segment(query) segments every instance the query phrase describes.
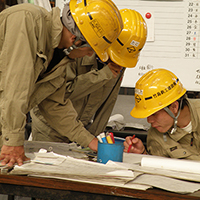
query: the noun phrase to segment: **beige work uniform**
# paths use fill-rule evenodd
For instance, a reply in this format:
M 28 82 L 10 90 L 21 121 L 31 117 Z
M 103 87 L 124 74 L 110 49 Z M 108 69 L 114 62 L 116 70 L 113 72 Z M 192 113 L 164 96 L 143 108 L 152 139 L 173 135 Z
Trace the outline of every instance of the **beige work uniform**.
M 49 63 L 52 58 L 54 50 L 60 43 L 63 26 L 60 19 L 60 8 L 54 8 L 49 12 L 43 8 L 30 4 L 20 4 L 6 9 L 0 13 L 0 111 L 1 115 L 0 120 L 2 127 L 2 141 L 4 145 L 13 146 L 18 146 L 23 145 L 24 139 L 24 129 L 26 122 L 26 114 L 37 104 L 50 125 L 61 134 L 67 134 L 69 139 L 77 142 L 83 146 L 87 146 L 90 142 L 95 137 L 86 130 L 81 122 L 76 120 L 77 115 L 69 99 L 64 100 L 66 77 L 66 64 L 70 61 L 66 57 L 59 62 L 50 72 L 45 73 Z
M 191 116 L 192 129 L 192 133 L 188 133 L 182 129 L 178 128 L 176 132 L 172 134 L 168 133 L 163 134 L 158 131 L 154 128 L 151 127 L 149 131 L 148 130 L 147 143 L 147 148 L 149 153 L 153 155 L 155 155 L 174 158 L 181 158 L 193 160 L 200 160 L 200 100 L 198 99 L 187 99 L 188 101 L 188 105 L 190 110 Z
M 66 69 L 67 78 L 65 98 L 70 98 L 78 114 L 77 119 L 81 120 L 84 125 L 93 135 L 97 135 L 103 131 L 104 131 L 109 118 L 117 98 L 122 78 L 124 72 L 120 73 L 117 78 L 113 78 L 113 75 L 111 71 L 108 66 L 104 66 L 102 69 L 98 70 L 97 65 L 96 56 L 95 54 L 91 57 L 85 56 L 84 58 L 80 58 L 73 62 L 67 64 Z M 46 121 L 40 112 L 38 107 L 34 107 L 31 112 L 32 122 L 32 128 L 33 140 L 41 140 L 61 142 L 69 142 L 67 135 L 65 136 L 54 130 Z

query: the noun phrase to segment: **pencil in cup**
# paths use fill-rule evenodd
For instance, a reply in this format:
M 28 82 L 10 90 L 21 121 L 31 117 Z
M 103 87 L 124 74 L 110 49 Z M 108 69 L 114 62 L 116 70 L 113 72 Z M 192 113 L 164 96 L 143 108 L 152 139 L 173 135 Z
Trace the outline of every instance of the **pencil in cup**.
M 112 144 L 113 144 L 113 142 L 111 136 L 109 134 L 106 136 L 107 142 L 107 143 Z
M 113 133 L 109 132 L 108 131 L 105 135 L 104 131 L 103 133 L 101 133 L 97 136 L 97 140 L 98 139 L 100 143 L 105 143 L 114 144 L 115 142 Z
M 109 134 L 112 140 L 113 144 L 115 143 L 114 134 L 111 132 L 107 133 Z
M 103 143 L 107 143 L 107 141 L 105 133 L 103 132 L 104 133 L 100 133 L 100 136 L 103 142 Z

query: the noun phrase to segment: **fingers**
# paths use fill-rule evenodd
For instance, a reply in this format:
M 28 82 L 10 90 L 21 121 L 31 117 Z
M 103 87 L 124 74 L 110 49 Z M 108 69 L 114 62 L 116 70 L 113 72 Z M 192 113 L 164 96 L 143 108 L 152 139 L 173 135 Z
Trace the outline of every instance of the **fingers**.
M 118 66 L 111 69 L 114 71 L 118 74 L 121 72 L 121 68 L 122 67 Z
M 117 77 L 118 73 L 116 71 L 112 70 L 111 70 L 115 78 Z
M 0 154 L 1 165 L 6 165 L 10 167 L 14 165 L 15 163 L 19 165 L 19 166 L 23 164 L 23 161 L 26 161 L 30 159 L 26 157 L 24 151 L 24 147 L 22 146 L 9 146 L 3 145 L 1 149 L 1 156 Z
M 7 164 L 7 166 L 11 167 L 16 163 L 16 159 L 12 158 L 11 158 Z M 4 158 L 4 160 L 5 160 L 5 159 Z
M 16 162 L 19 166 L 24 165 L 22 164 L 26 161 L 29 161 L 30 159 L 31 158 L 27 158 L 25 155 L 23 158 L 20 157 L 16 159 L 14 165 Z M 12 163 L 12 162 L 11 161 L 11 163 Z
M 114 71 L 118 74 L 121 72 L 121 67 L 115 67 Z
M 82 43 L 82 41 L 80 40 L 76 41 L 75 44 L 76 46 L 80 46 Z M 75 39 L 74 38 L 74 40 L 75 40 Z
M 0 161 L 4 159 L 6 157 L 4 155 L 0 155 Z
M 25 161 L 29 161 L 31 159 L 25 156 L 24 162 Z
M 108 65 L 108 66 L 112 72 L 115 77 L 121 72 L 122 68 L 122 67 L 112 62 L 111 61 Z
M 30 160 L 30 158 L 24 157 L 24 159 L 20 158 L 14 158 L 4 157 L 2 160 L 1 158 L 2 162 L 1 160 L 1 165 L 4 165 L 2 166 L 6 165 L 10 167 L 12 167 L 15 163 L 20 166 L 23 165 L 23 162 L 26 161 Z
M 124 152 L 128 153 L 128 148 L 130 153 L 131 151 L 132 153 L 131 148 L 132 150 L 132 145 L 130 150 L 129 147 L 130 146 L 125 146 L 124 144 Z
M 127 136 L 125 141 L 127 144 L 127 146 L 131 145 L 133 142 L 132 141 L 132 137 L 131 136 Z
M 14 165 L 15 163 L 19 164 L 17 163 L 21 164 L 21 160 L 20 159 L 18 163 L 17 159 L 8 157 L 6 157 L 2 160 L 1 165 L 5 166 L 3 165 L 6 165 L 10 167 Z M 22 163 L 23 165 L 23 162 Z
M 7 165 L 8 167 L 12 167 L 15 163 L 19 165 L 20 167 L 23 163 L 23 162 L 28 160 L 30 159 L 26 157 L 24 153 L 24 147 L 22 146 L 13 146 L 15 147 L 3 145 L 1 149 L 0 160 L 1 165 Z
M 129 149 L 129 153 L 131 151 L 132 147 L 132 143 L 131 138 L 133 137 L 129 136 L 125 138 L 127 139 L 124 141 L 124 152 L 128 152 Z
M 88 147 L 94 151 L 97 151 L 98 145 L 98 140 L 99 139 L 95 138 L 89 143 Z
M 1 159 L 2 161 L 1 160 L 1 165 L 3 165 L 3 166 L 7 164 L 8 163 L 10 159 L 5 157 Z
M 135 137 L 133 140 L 131 136 L 127 136 L 125 141 L 124 142 L 124 152 L 128 152 L 128 149 L 130 154 L 130 152 L 133 153 L 142 153 L 144 149 L 143 143 L 142 143 L 140 139 Z
M 132 144 L 137 144 L 139 142 L 139 138 L 135 138 L 131 140 Z
M 123 143 L 126 150 L 127 150 L 129 146 L 127 142 L 125 140 L 124 143 Z

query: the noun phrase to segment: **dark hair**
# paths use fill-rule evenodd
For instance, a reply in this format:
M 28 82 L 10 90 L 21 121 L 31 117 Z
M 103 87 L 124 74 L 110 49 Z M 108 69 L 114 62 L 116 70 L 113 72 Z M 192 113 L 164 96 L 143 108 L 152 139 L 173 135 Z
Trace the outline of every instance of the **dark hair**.
M 187 105 L 188 105 L 185 93 L 184 95 L 177 100 L 175 101 L 178 101 L 179 105 L 179 110 L 180 108 L 180 104 L 182 98 L 182 103 L 181 110 Z M 168 108 L 171 104 L 167 106 Z
M 179 104 L 179 109 L 180 109 L 182 110 L 184 107 L 188 105 L 187 100 L 185 95 L 182 96 L 182 97 L 177 100 Z M 182 98 L 182 103 L 181 109 L 180 107 L 180 102 Z

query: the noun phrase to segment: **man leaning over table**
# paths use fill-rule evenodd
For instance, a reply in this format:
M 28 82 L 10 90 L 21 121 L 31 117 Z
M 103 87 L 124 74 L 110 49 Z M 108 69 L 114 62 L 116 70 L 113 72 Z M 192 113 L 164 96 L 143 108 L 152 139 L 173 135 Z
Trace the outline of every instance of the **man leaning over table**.
M 67 133 L 71 141 L 75 141 L 84 147 L 89 146 L 92 150 L 97 150 L 97 139 L 85 129 L 82 123 L 76 119 L 77 115 L 69 99 L 64 99 L 66 78 L 66 64 L 74 58 L 93 54 L 93 49 L 102 61 L 107 61 L 108 57 L 107 53 L 107 49 L 118 36 L 123 28 L 122 20 L 119 11 L 112 1 L 108 0 L 92 0 L 83 1 L 71 0 L 68 6 L 67 12 L 63 13 L 62 18 L 60 18 L 60 9 L 56 7 L 50 12 L 41 7 L 30 4 L 20 4 L 3 10 L 0 14 L 0 82 L 0 110 L 1 116 L 0 120 L 1 124 L 1 139 L 2 145 L 0 158 L 1 164 L 11 166 L 16 163 L 21 166 L 24 161 L 28 160 L 24 152 L 24 129 L 26 122 L 26 115 L 34 106 L 38 105 L 43 115 L 52 127 L 63 134 Z M 98 32 L 95 25 L 99 25 L 104 31 Z M 61 51 L 65 53 L 59 59 L 56 55 Z
M 78 114 L 77 119 L 81 120 L 87 130 L 91 133 L 96 136 L 105 130 L 109 118 L 117 98 L 125 68 L 120 71 L 118 69 L 118 75 L 114 70 L 120 66 L 132 68 L 136 66 L 140 53 L 146 41 L 147 33 L 147 29 L 146 24 L 141 14 L 134 10 L 128 9 L 122 9 L 120 12 L 123 22 L 124 27 L 117 40 L 109 47 L 108 52 L 110 58 L 106 63 L 102 63 L 94 53 L 91 57 L 86 56 L 82 58 L 79 58 L 74 61 L 67 64 L 66 69 L 67 78 L 66 87 L 65 98 L 70 98 Z M 70 142 L 67 135 L 62 135 L 50 126 L 42 115 L 37 105 L 31 110 L 32 124 L 32 134 L 33 140 L 40 141 L 63 142 Z

